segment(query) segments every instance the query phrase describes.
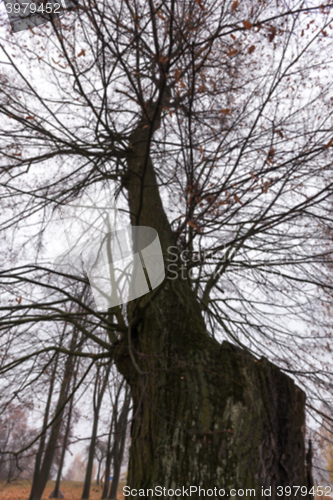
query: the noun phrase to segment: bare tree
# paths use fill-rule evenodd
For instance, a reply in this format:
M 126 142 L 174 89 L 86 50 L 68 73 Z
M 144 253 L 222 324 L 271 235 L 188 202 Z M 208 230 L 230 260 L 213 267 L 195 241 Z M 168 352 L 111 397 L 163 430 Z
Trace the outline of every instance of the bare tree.
M 66 403 L 71 399 L 70 394 L 70 388 L 72 377 L 75 372 L 75 368 L 76 357 L 69 353 L 66 358 L 64 365 L 64 369 L 56 406 L 51 423 L 47 422 L 47 427 L 42 431 L 46 432 L 46 428 L 50 427 L 50 432 L 43 454 L 43 459 L 36 474 L 36 481 L 33 482 L 30 494 L 30 500 L 40 500 L 50 475 L 52 465 L 56 451 L 61 427 L 63 420 L 64 411 Z M 69 351 L 70 353 L 82 345 L 85 339 L 81 337 L 78 330 L 74 329 L 70 340 Z M 49 413 L 48 406 L 45 415 Z M 37 456 L 36 462 L 40 458 Z M 49 405 L 49 398 L 47 403 Z
M 57 473 L 55 485 L 54 489 L 49 498 L 63 498 L 63 495 L 60 491 L 60 486 L 65 458 L 66 453 L 72 433 L 73 421 L 77 419 L 72 417 L 75 412 L 74 407 L 74 395 L 70 400 L 64 428 L 63 436 L 60 436 L 61 441 L 60 454 L 60 458 Z M 74 372 L 72 383 L 72 388 L 74 389 L 76 385 L 77 378 L 79 366 L 78 362 Z
M 25 447 L 27 443 L 31 440 L 34 431 L 28 426 L 27 409 L 24 405 L 10 405 L 4 415 L 0 415 L 0 480 L 9 483 L 20 477 L 28 477 L 32 474 L 30 457 L 34 450 L 31 450 L 20 453 L 20 450 Z M 8 454 L 8 450 L 17 452 L 15 454 Z
M 84 347 L 67 349 L 68 356 L 87 358 L 88 372 L 94 364 L 113 360 L 130 387 L 133 404 L 132 442 L 129 465 L 128 485 L 146 490 L 156 484 L 230 488 L 253 487 L 260 498 L 262 486 L 307 485 L 304 435 L 306 390 L 311 412 L 318 412 L 317 393 L 323 401 L 332 386 L 331 374 L 322 365 L 307 329 L 310 324 L 309 304 L 317 303 L 317 291 L 332 288 L 317 272 L 327 252 L 319 243 L 322 232 L 317 228 L 331 220 L 332 171 L 331 148 L 333 143 L 329 43 L 332 17 L 331 6 L 298 0 L 254 2 L 192 0 L 153 2 L 105 0 L 80 4 L 58 24 L 52 22 L 36 33 L 27 32 L 21 45 L 4 37 L 1 44 L 4 71 L 0 106 L 3 122 L 1 136 L 4 246 L 16 264 L 1 271 L 1 282 L 6 302 L 1 306 L 3 343 L 12 358 L 1 366 L 9 374 L 47 352 L 65 352 L 54 342 L 39 350 L 28 335 L 40 324 L 68 321 L 87 339 Z M 79 292 L 89 283 L 86 274 L 58 272 L 42 262 L 45 228 L 57 209 L 92 189 L 100 190 L 111 184 L 124 216 L 134 226 L 147 226 L 157 231 L 165 260 L 166 278 L 159 287 L 142 297 L 103 313 L 95 310 L 88 295 Z M 12 332 L 27 345 L 27 355 L 18 357 Z M 12 245 L 28 234 L 19 250 Z
M 98 463 L 97 473 L 96 478 L 96 485 L 98 486 L 100 485 L 101 475 L 102 465 L 105 460 L 107 453 L 107 442 L 105 442 L 105 440 L 98 439 L 96 440 L 95 453 L 95 457 Z

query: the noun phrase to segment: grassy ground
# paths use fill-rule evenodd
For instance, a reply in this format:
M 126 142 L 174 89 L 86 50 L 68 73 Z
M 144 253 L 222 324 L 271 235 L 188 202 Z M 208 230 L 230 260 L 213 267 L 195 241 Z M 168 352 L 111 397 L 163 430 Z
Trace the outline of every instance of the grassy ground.
M 31 482 L 26 480 L 18 480 L 6 486 L 4 483 L 0 483 L 0 500 L 28 500 L 30 490 Z M 80 500 L 83 487 L 83 482 L 63 481 L 60 488 L 66 500 Z M 100 500 L 101 498 L 102 488 L 97 486 L 93 482 L 91 489 L 90 496 L 90 500 Z M 54 487 L 55 481 L 49 481 L 46 488 L 42 499 L 47 500 Z M 120 482 L 118 490 L 118 500 L 123 500 L 122 488 L 127 483 Z

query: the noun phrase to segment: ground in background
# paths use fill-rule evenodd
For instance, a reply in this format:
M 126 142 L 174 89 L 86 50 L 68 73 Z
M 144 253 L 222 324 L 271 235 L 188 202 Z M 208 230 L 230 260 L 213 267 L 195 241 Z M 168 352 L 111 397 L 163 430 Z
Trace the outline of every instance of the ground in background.
M 18 480 L 7 485 L 0 481 L 0 500 L 28 500 L 31 484 L 31 482 L 26 480 Z M 81 498 L 83 487 L 83 482 L 63 481 L 60 488 L 66 500 L 80 500 Z M 101 500 L 102 486 L 97 486 L 93 482 L 90 495 L 90 500 Z M 45 490 L 42 500 L 48 500 L 50 493 L 54 490 L 55 481 L 49 481 Z M 123 500 L 122 488 L 126 483 L 120 481 L 118 491 L 118 500 Z

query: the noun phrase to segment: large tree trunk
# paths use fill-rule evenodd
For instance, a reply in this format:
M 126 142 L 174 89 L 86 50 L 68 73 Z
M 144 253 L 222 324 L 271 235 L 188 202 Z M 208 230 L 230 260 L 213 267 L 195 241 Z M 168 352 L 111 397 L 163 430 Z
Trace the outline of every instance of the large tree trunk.
M 258 360 L 244 351 L 226 342 L 221 345 L 208 335 L 198 302 L 188 282 L 180 278 L 176 280 L 167 280 L 159 293 L 131 329 L 131 342 L 124 341 L 119 347 L 116 358 L 117 365 L 130 385 L 134 404 L 128 485 L 137 489 L 153 488 L 157 485 L 172 489 L 193 486 L 209 489 L 255 488 L 257 498 L 262 498 L 261 488 L 272 487 L 272 498 L 277 498 L 276 486 L 306 486 L 304 433 L 305 417 L 304 411 L 305 395 L 290 378 L 265 359 Z M 133 225 L 145 225 L 155 228 L 159 235 L 164 253 L 174 243 L 169 223 L 163 209 L 149 152 L 149 129 L 144 120 L 131 138 L 132 156 L 128 159 L 129 175 L 126 182 Z M 134 301 L 128 305 L 129 319 L 138 314 Z M 174 494 L 166 492 L 165 498 L 177 498 Z M 140 302 L 141 307 L 153 294 L 149 295 Z M 200 496 L 192 492 L 192 499 Z
M 257 360 L 225 341 L 222 346 L 212 345 L 202 346 L 201 353 L 192 351 L 191 342 L 187 342 L 189 357 L 178 349 L 178 360 L 175 352 L 169 352 L 169 359 L 159 362 L 159 378 L 148 382 L 144 399 L 140 405 L 142 386 L 138 383 L 134 392 L 134 412 L 138 412 L 133 424 L 128 483 L 131 487 L 146 488 L 161 485 L 170 488 L 182 486 L 200 486 L 205 489 L 217 487 L 227 490 L 234 488 L 255 488 L 257 497 L 261 498 L 261 487 L 272 487 L 272 498 L 277 498 L 277 486 L 306 485 L 304 465 L 304 393 L 294 385 L 293 381 L 265 359 Z

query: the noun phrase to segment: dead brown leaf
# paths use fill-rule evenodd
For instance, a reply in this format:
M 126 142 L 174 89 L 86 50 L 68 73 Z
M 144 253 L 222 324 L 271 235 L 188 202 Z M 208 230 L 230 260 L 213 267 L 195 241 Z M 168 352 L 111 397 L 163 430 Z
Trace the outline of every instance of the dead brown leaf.
M 247 20 L 243 21 L 243 24 L 246 29 L 249 30 L 252 28 L 253 24 Z

